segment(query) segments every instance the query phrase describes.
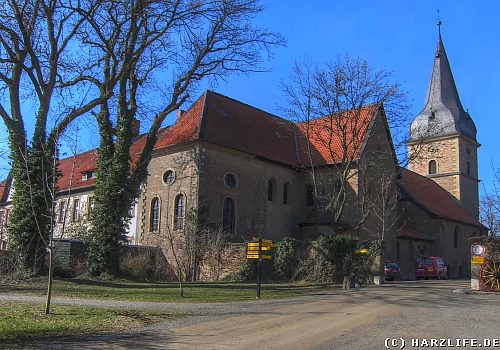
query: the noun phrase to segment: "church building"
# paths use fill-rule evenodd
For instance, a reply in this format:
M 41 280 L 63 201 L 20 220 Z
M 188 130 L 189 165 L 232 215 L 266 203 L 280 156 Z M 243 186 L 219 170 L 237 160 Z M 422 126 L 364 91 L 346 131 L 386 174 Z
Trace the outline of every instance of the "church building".
M 404 278 L 414 278 L 414 265 L 418 256 L 441 256 L 450 264 L 450 277 L 465 277 L 470 271 L 469 237 L 484 233 L 486 229 L 478 220 L 478 175 L 476 129 L 473 121 L 461 104 L 441 37 L 440 32 L 424 108 L 411 123 L 407 144 L 409 155 L 418 154 L 407 169 L 399 168 L 383 105 L 368 105 L 356 111 L 345 111 L 339 116 L 350 121 L 350 147 L 341 147 L 342 135 L 329 131 L 326 140 L 321 128 L 328 124 L 327 116 L 314 119 L 309 126 L 313 133 L 303 124 L 284 119 L 207 89 L 186 111 L 178 110 L 175 123 L 160 130 L 148 170 L 149 174 L 131 211 L 133 215 L 128 237 L 129 244 L 162 246 L 168 256 L 165 234 L 181 232 L 192 224 L 219 227 L 231 242 L 242 242 L 258 235 L 275 240 L 284 238 L 315 239 L 318 235 L 332 231 L 331 199 L 341 193 L 348 198 L 340 216 L 341 231 L 354 233 L 364 240 L 383 239 L 385 259 L 399 262 Z M 62 175 L 58 183 L 59 188 L 57 222 L 62 223 L 65 215 L 72 233 L 86 226 L 93 207 L 92 195 L 96 170 L 96 151 L 91 150 L 58 162 Z M 369 212 L 367 203 L 376 206 L 380 179 L 388 179 L 396 201 L 395 210 L 384 218 L 396 224 L 383 225 L 379 216 Z M 10 201 L 11 180 L 0 182 L 0 248 L 7 247 L 6 230 Z M 339 176 L 331 172 L 348 158 L 353 163 L 342 187 Z M 141 148 L 144 139 L 140 136 L 132 147 L 132 157 Z

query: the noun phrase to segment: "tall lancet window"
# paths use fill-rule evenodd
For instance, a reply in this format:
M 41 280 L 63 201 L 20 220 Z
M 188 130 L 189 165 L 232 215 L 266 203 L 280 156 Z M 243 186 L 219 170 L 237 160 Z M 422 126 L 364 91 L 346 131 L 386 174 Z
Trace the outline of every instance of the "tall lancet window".
M 223 223 L 223 229 L 225 233 L 230 234 L 234 234 L 235 232 L 235 200 L 229 197 L 226 197 L 223 202 L 223 215 L 222 219 Z
M 150 232 L 157 232 L 159 228 L 159 220 L 160 206 L 160 202 L 158 197 L 154 197 L 151 202 L 150 215 Z
M 176 230 L 180 230 L 184 228 L 185 208 L 185 198 L 183 194 L 180 194 L 176 196 L 174 206 L 174 227 Z

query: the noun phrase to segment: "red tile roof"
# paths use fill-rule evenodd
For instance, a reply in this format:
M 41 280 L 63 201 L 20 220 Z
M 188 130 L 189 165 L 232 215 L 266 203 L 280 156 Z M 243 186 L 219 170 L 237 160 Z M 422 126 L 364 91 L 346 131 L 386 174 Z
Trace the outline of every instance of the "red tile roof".
M 61 174 L 61 175 L 58 179 L 57 185 L 59 190 L 66 190 L 70 188 L 74 189 L 83 187 L 93 185 L 95 179 L 83 179 L 82 173 L 86 171 L 96 170 L 96 161 L 97 155 L 95 149 L 93 149 L 67 158 L 61 159 L 58 163 L 58 168 Z
M 173 125 L 160 129 L 158 135 L 158 140 L 154 148 L 156 150 L 170 146 L 201 139 L 214 144 L 248 153 L 263 158 L 290 166 L 297 167 L 309 165 L 305 128 L 304 124 L 297 124 L 220 94 L 207 90 L 192 105 Z M 75 189 L 93 185 L 95 179 L 82 179 L 82 172 L 96 169 L 96 150 L 94 149 L 59 161 L 59 168 L 61 175 L 58 181 L 58 190 L 67 190 L 70 186 Z M 312 120 L 311 146 L 315 165 L 337 162 L 340 158 L 341 151 L 339 135 L 334 134 L 330 135 L 327 131 L 329 118 L 324 117 Z M 372 105 L 362 109 L 360 113 L 342 113 L 346 125 L 350 131 L 348 139 L 349 144 L 348 151 L 356 156 L 359 152 L 376 107 Z M 136 162 L 145 142 L 145 134 L 131 145 L 131 161 Z M 333 146 L 331 151 L 327 144 L 330 140 Z
M 307 140 L 308 133 L 311 144 L 316 152 L 314 152 L 313 162 L 317 165 L 324 164 L 334 164 L 357 159 L 366 139 L 368 129 L 377 109 L 377 104 L 371 104 L 360 109 L 341 112 L 333 116 L 329 116 L 313 119 L 308 123 L 305 122 L 297 124 L 299 129 L 304 136 L 303 141 Z M 302 157 L 307 157 L 307 146 L 305 143 Z
M 205 98 L 205 93 L 198 98 L 191 106 L 174 124 L 168 127 L 160 129 L 158 135 L 158 139 L 154 148 L 155 150 L 163 147 L 177 144 L 195 140 L 197 139 L 199 133 L 199 129 L 203 113 L 203 109 Z M 142 146 L 138 149 L 139 153 Z
M 272 161 L 276 161 L 287 165 L 298 166 L 296 151 L 296 129 L 295 124 L 254 107 L 208 90 L 200 137 L 208 142 L 255 155 Z
M 8 177 L 6 179 L 0 182 L 0 203 L 6 202 L 8 197 L 10 187 L 11 183 L 11 179 L 12 178 Z
M 437 216 L 480 227 L 484 227 L 480 222 L 465 211 L 452 197 L 447 191 L 431 179 L 413 172 L 407 169 L 401 168 L 401 177 L 398 181 L 399 186 L 405 191 L 412 200 L 428 211 Z
M 93 185 L 95 178 L 83 179 L 82 174 L 84 172 L 96 169 L 97 150 L 93 149 L 79 154 L 74 157 L 70 157 L 60 160 L 58 164 L 61 175 L 58 180 L 58 186 L 59 190 L 66 190 L 70 188 L 75 189 Z M 181 122 L 168 127 L 159 129 L 158 140 L 154 149 L 158 149 L 170 145 L 172 145 L 196 139 L 198 128 L 200 121 L 204 98 L 201 96 L 181 118 Z M 131 160 L 134 164 L 138 159 L 146 139 L 146 135 L 141 135 L 131 146 L 130 152 L 131 156 Z M 74 162 L 74 169 L 72 173 L 73 166 Z

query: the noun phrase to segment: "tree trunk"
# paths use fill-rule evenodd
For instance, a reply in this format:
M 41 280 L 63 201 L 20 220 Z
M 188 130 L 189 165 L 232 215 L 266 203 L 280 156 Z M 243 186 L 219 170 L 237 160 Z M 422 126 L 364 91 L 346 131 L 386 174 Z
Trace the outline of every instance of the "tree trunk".
M 48 279 L 47 294 L 46 298 L 45 313 L 46 315 L 50 314 L 51 300 L 52 289 L 53 279 L 53 257 L 54 251 L 53 241 L 51 238 L 49 245 L 49 260 Z

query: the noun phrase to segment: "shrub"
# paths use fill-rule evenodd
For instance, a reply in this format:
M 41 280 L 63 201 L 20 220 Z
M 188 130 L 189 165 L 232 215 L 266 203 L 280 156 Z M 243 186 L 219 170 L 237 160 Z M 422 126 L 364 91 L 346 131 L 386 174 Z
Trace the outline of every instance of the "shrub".
M 165 257 L 159 248 L 151 247 L 130 247 L 124 246 L 119 261 L 119 273 L 125 277 L 137 280 L 165 280 L 173 278 L 173 272 Z
M 355 252 L 360 245 L 359 239 L 355 236 L 348 234 L 340 234 L 338 235 L 332 234 L 321 235 L 317 242 L 316 248 L 320 256 L 321 256 L 326 260 L 333 265 L 334 273 L 334 280 L 337 282 L 341 282 L 345 276 L 353 274 L 356 270 L 355 266 L 357 254 Z
M 307 242 L 302 241 L 291 238 L 284 238 L 282 241 L 278 242 L 274 254 L 274 266 L 276 277 L 280 279 L 291 280 L 295 279 L 299 273 L 299 267 L 302 261 L 305 260 L 305 256 L 307 252 Z
M 334 278 L 335 274 L 334 266 L 320 254 L 312 254 L 306 260 L 301 261 L 297 269 L 297 278 L 304 280 L 308 282 L 327 283 L 335 282 Z

